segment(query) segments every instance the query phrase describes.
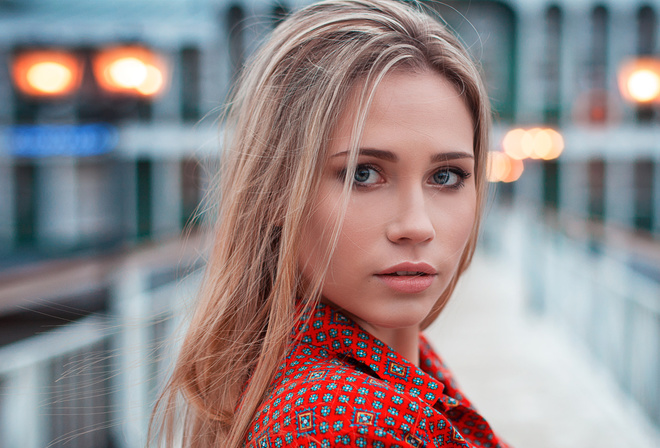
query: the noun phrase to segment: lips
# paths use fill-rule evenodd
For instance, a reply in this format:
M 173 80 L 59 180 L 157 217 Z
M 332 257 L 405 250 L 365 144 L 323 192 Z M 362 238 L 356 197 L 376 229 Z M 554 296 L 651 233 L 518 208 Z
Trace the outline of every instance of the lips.
M 374 275 L 378 278 L 389 288 L 395 292 L 405 294 L 415 294 L 420 293 L 429 288 L 437 275 L 437 271 L 430 265 L 426 263 L 418 263 L 406 262 L 385 269 Z
M 436 275 L 437 271 L 430 265 L 426 263 L 422 263 L 404 262 L 388 268 L 376 274 L 377 275 L 397 275 L 401 276 L 418 275 Z

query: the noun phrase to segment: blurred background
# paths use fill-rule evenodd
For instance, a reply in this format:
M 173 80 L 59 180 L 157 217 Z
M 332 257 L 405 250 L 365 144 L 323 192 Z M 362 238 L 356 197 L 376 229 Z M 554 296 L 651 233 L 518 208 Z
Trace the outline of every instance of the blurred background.
M 0 0 L 0 447 L 143 447 L 150 410 L 177 346 L 173 333 L 183 324 L 194 299 L 205 252 L 205 195 L 216 171 L 220 149 L 217 116 L 238 69 L 263 36 L 288 14 L 308 1 L 235 0 Z M 450 307 L 429 332 L 466 385 L 466 392 L 514 447 L 659 447 L 660 412 L 660 1 L 606 0 L 472 0 L 432 4 L 482 64 L 497 118 L 489 164 L 492 196 L 477 257 Z

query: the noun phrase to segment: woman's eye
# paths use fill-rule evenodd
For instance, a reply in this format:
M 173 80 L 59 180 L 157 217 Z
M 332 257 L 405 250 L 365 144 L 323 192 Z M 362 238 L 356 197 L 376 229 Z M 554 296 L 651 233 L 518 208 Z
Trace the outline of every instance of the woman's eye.
M 469 174 L 461 170 L 447 169 L 442 169 L 435 172 L 432 177 L 432 180 L 435 184 L 446 187 L 458 187 L 462 186 L 465 180 L 469 175 Z
M 354 182 L 360 184 L 374 184 L 379 182 L 380 176 L 378 171 L 372 167 L 365 165 L 357 165 L 354 175 Z

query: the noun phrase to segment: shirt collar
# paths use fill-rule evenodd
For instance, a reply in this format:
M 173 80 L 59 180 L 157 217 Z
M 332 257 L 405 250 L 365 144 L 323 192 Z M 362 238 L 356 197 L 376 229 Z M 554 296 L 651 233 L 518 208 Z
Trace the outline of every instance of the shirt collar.
M 419 397 L 432 407 L 443 395 L 444 385 L 400 355 L 387 345 L 360 327 L 343 313 L 325 304 L 321 303 L 314 309 L 304 313 L 298 326 L 296 338 L 305 343 L 316 346 L 367 367 L 378 379 L 391 385 L 400 393 Z M 423 349 L 420 354 L 420 364 L 423 364 Z M 426 341 L 421 340 L 420 345 Z

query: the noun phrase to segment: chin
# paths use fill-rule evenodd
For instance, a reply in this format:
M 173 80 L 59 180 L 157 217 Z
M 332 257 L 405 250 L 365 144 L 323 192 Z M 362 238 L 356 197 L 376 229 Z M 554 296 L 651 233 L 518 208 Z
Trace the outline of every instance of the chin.
M 409 306 L 403 310 L 399 309 L 383 310 L 374 315 L 365 316 L 367 319 L 360 319 L 361 321 L 366 322 L 371 326 L 380 328 L 393 330 L 398 329 L 402 329 L 414 327 L 419 327 L 425 318 L 429 315 L 431 308 L 417 311 L 418 310 L 411 310 Z

